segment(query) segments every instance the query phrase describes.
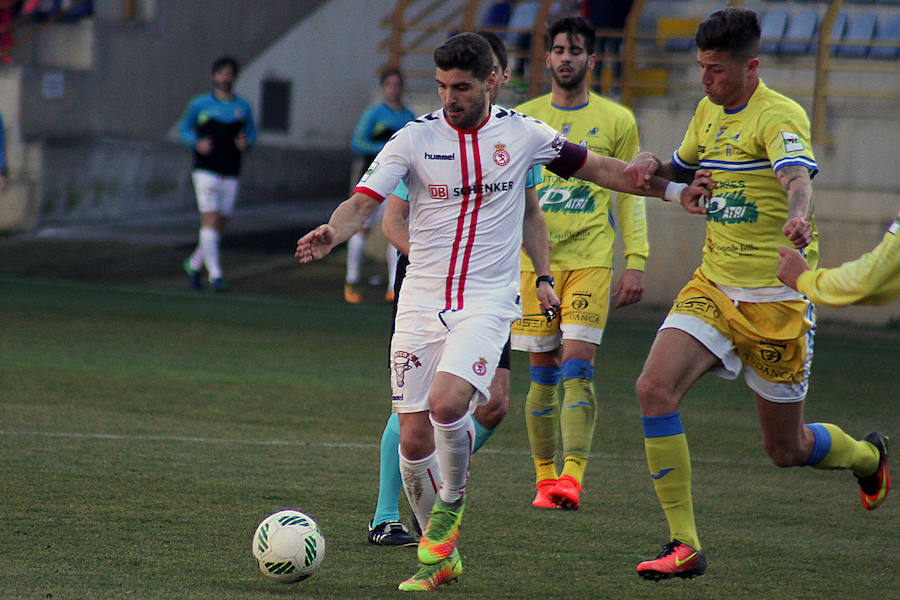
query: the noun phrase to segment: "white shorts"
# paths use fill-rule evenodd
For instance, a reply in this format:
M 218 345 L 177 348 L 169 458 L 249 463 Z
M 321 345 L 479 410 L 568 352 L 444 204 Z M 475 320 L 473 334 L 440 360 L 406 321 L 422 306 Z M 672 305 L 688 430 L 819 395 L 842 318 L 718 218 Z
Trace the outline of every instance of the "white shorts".
M 225 216 L 232 216 L 234 209 L 238 188 L 238 181 L 236 177 L 219 175 L 205 170 L 193 170 L 192 177 L 198 208 L 201 213 L 217 212 Z
M 481 312 L 473 313 L 468 310 L 446 311 L 427 310 L 415 307 L 398 310 L 391 344 L 390 366 L 392 393 L 392 412 L 411 413 L 429 410 L 428 398 L 432 382 L 437 372 L 446 372 L 457 376 L 472 384 L 476 390 L 470 402 L 470 411 L 490 400 L 489 389 L 501 354 L 509 335 L 512 318 Z

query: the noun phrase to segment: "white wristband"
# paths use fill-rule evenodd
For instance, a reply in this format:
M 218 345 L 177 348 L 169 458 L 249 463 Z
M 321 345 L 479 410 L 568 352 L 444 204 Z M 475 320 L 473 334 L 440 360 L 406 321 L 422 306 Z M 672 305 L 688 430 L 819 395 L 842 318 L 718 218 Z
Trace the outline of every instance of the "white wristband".
M 680 204 L 681 192 L 689 186 L 687 184 L 670 181 L 665 188 L 664 197 L 664 201 L 679 202 Z

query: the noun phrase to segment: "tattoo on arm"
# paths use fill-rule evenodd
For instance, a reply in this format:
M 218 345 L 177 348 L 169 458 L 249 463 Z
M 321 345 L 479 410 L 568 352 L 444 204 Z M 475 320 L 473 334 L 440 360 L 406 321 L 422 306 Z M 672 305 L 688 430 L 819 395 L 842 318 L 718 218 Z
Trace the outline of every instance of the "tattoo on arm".
M 809 171 L 806 167 L 798 165 L 792 165 L 780 169 L 777 174 L 777 178 L 785 190 L 788 203 L 788 214 L 790 218 L 797 217 L 808 219 L 812 212 L 812 191 Z

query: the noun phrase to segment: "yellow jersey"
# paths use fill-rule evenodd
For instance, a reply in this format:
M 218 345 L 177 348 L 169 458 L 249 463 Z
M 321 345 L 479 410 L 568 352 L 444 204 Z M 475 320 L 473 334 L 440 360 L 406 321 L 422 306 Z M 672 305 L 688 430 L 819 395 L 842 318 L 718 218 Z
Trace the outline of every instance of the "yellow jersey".
M 778 258 L 777 247 L 789 245 L 781 230 L 789 215 L 786 193 L 774 174 L 781 168 L 790 165 L 801 165 L 808 168 L 812 177 L 818 171 L 811 145 L 809 120 L 801 106 L 794 101 L 770 89 L 760 79 L 758 86 L 745 106 L 729 111 L 705 98 L 700 101 L 679 148 L 673 153 L 673 164 L 682 169 L 711 171 L 715 186 L 706 217 L 706 233 L 701 270 L 707 278 L 720 285 L 745 288 L 782 287 L 776 276 Z M 818 255 L 818 235 L 812 217 L 813 241 L 804 251 L 807 260 L 814 269 Z
M 648 253 L 645 198 L 618 193 L 616 214 L 611 209 L 612 192 L 595 184 L 574 178 L 565 180 L 543 168 L 543 180 L 536 188 L 545 218 L 551 245 L 551 271 L 567 271 L 596 267 L 613 268 L 613 247 L 617 217 L 625 248 L 626 268 L 644 271 Z M 588 103 L 576 108 L 562 108 L 552 105 L 550 93 L 519 105 L 515 110 L 541 120 L 563 133 L 570 142 L 579 144 L 599 154 L 615 157 L 628 163 L 638 151 L 639 139 L 634 115 L 626 107 L 590 92 Z M 522 271 L 534 271 L 533 265 L 523 251 Z

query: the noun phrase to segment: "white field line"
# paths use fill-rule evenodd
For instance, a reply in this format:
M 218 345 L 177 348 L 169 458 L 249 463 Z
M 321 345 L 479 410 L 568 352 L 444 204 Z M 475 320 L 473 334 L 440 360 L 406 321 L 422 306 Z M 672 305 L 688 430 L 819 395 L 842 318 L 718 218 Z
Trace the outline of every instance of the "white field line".
M 136 442 L 167 442 L 256 446 L 309 447 L 330 448 L 378 449 L 381 444 L 358 442 L 314 442 L 293 440 L 258 440 L 235 438 L 210 438 L 204 437 L 131 434 L 91 433 L 67 432 L 54 432 L 27 430 L 18 431 L 0 430 L 0 437 L 36 437 Z M 733 458 L 708 458 L 692 456 L 691 461 L 696 463 L 754 466 L 769 466 L 768 461 L 750 460 L 737 460 Z M 610 460 L 624 460 L 644 462 L 645 456 L 600 453 L 592 452 L 589 457 Z M 484 447 L 478 453 L 490 454 L 530 456 L 530 451 L 522 449 L 509 449 Z

